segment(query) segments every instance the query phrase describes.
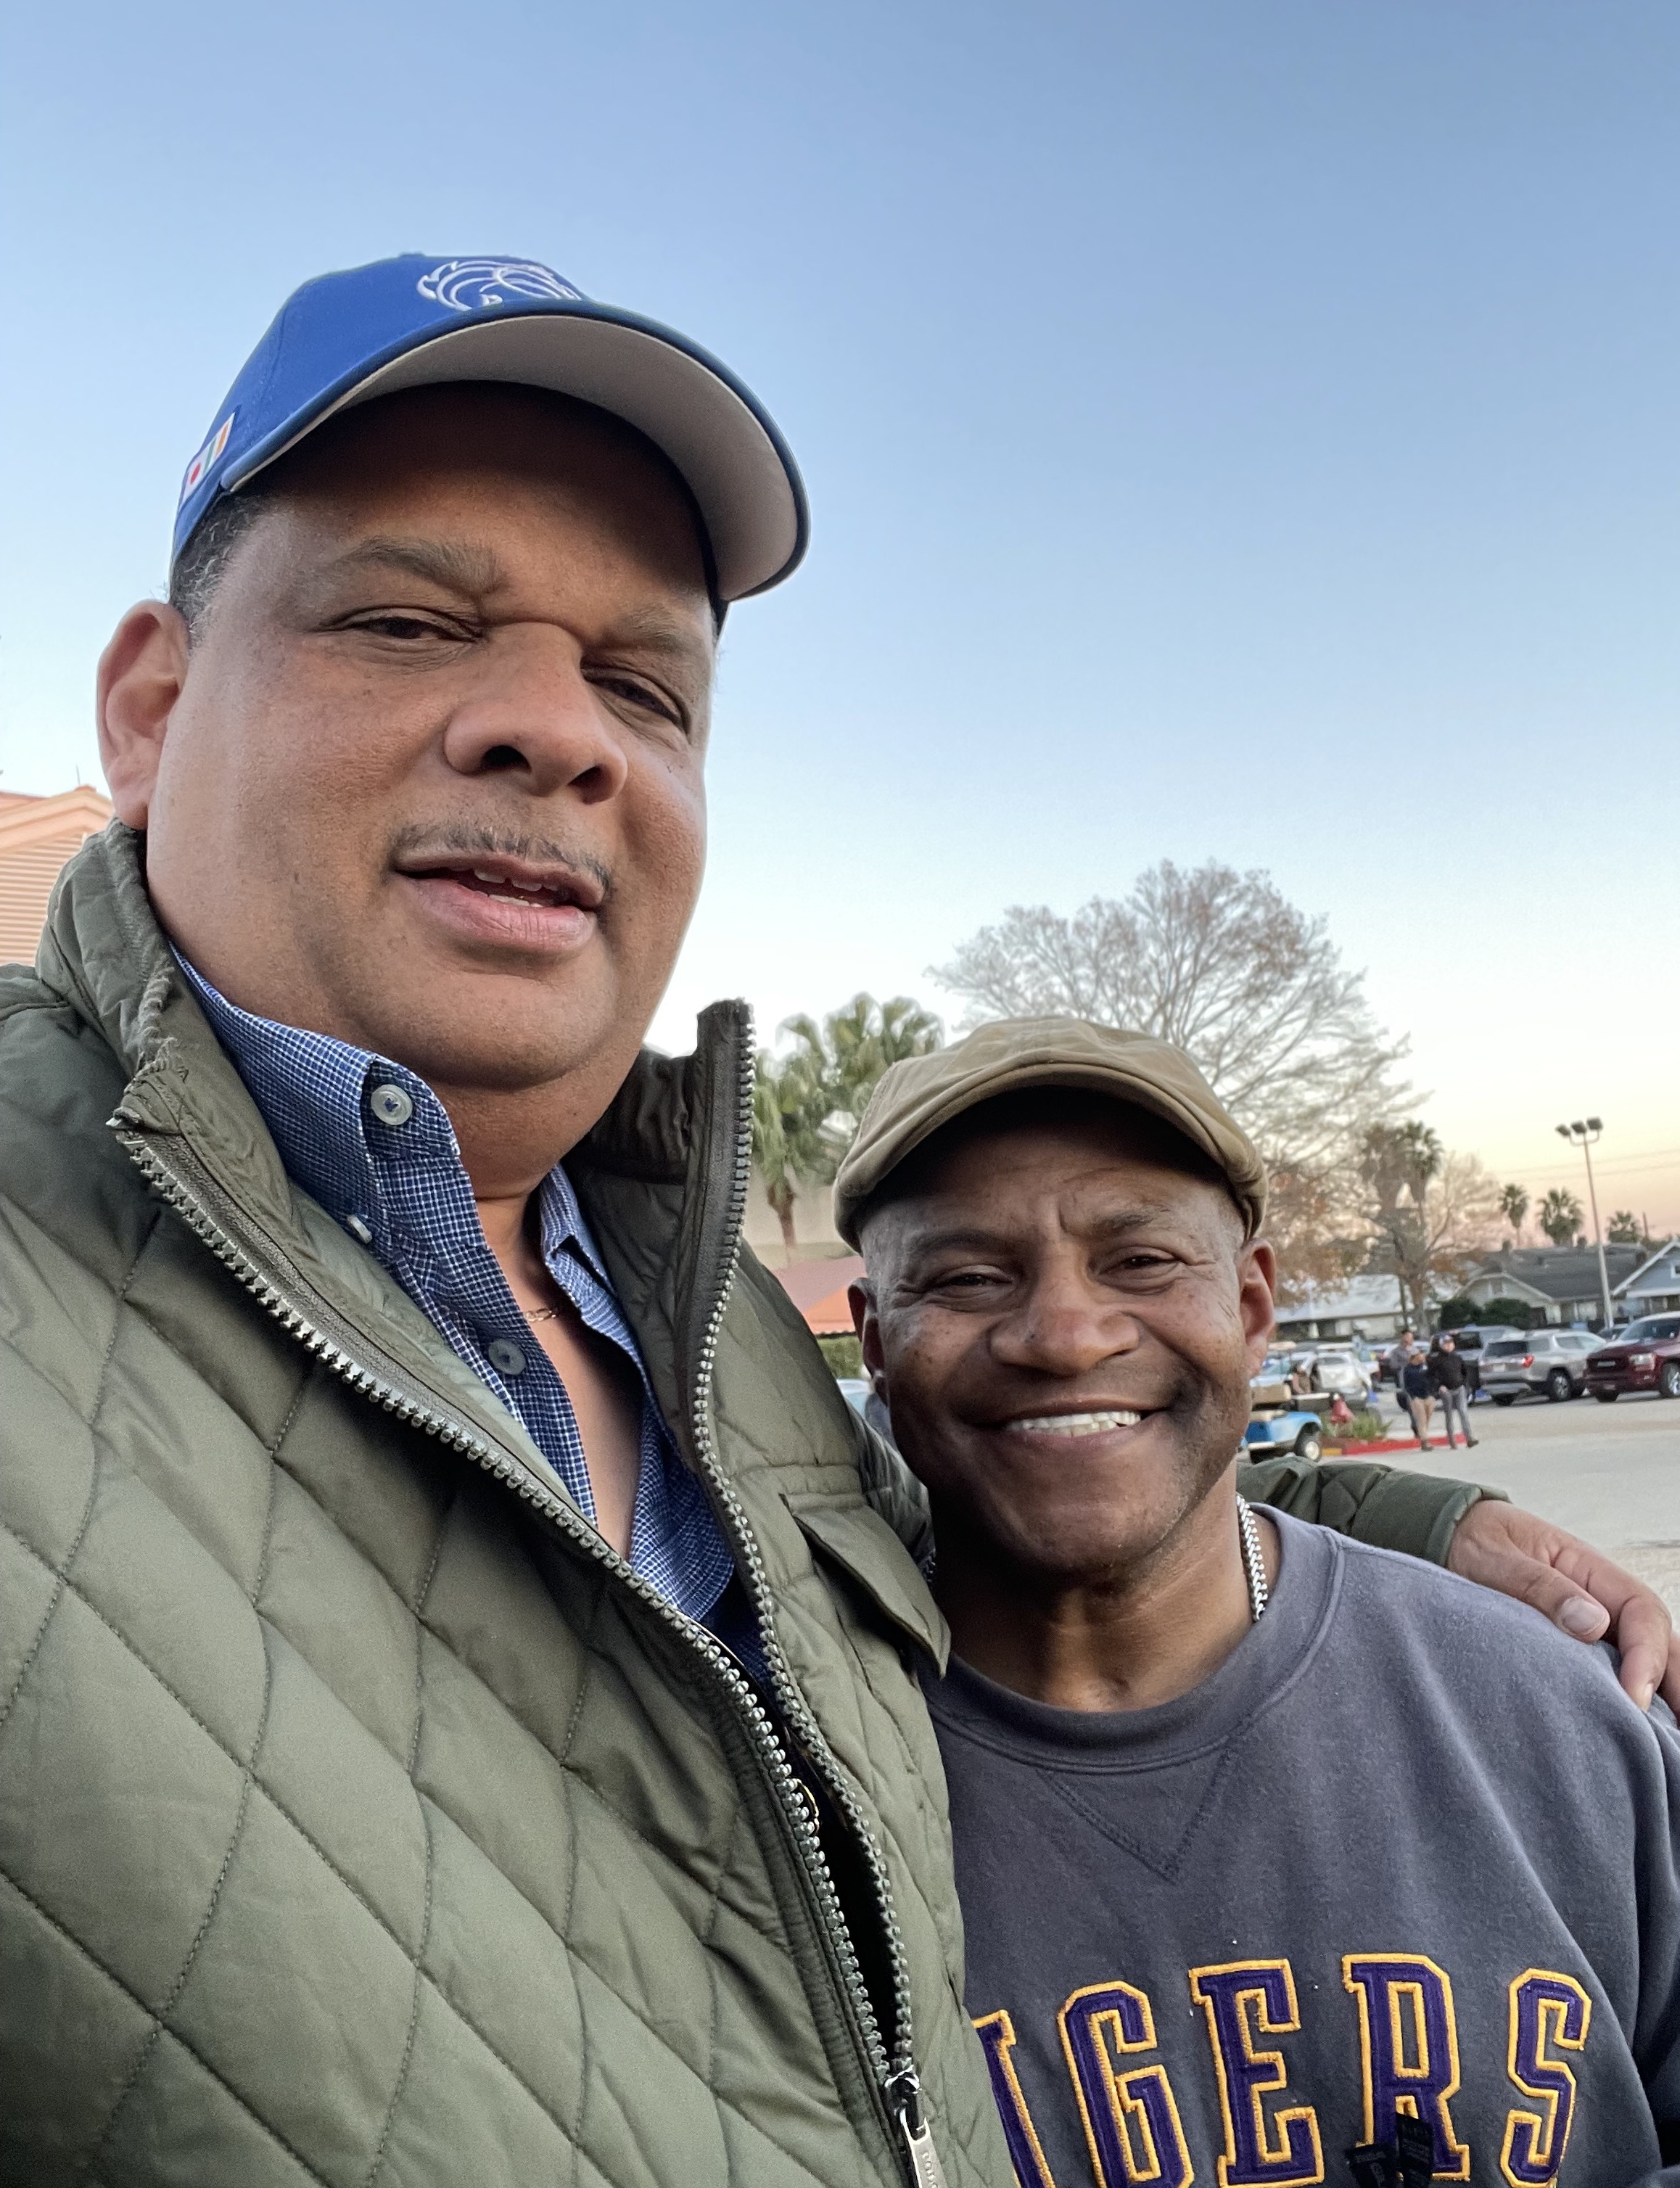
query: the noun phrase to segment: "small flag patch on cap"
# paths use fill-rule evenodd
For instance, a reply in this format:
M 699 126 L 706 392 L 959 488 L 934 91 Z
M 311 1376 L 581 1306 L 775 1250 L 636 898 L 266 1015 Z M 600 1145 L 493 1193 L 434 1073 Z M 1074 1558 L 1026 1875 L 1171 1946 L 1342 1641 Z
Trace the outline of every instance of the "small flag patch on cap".
M 200 484 L 226 449 L 236 413 L 230 411 L 192 460 L 186 470 L 179 499 L 183 502 Z

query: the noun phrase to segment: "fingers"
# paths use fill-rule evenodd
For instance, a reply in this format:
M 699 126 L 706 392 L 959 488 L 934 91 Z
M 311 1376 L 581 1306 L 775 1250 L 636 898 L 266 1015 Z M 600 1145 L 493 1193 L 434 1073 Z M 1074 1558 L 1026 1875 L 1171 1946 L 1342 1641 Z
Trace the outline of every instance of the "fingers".
M 1666 1605 L 1650 1590 L 1638 1588 L 1621 1610 L 1614 1638 L 1621 1653 L 1620 1675 L 1621 1685 L 1642 1710 L 1649 1707 L 1659 1682 L 1666 1677 L 1672 1636 L 1672 1621 Z
M 1566 1538 L 1567 1547 L 1559 1554 L 1559 1564 L 1589 1597 L 1610 1613 L 1609 1636 L 1620 1655 L 1619 1677 L 1623 1688 L 1642 1709 L 1648 1708 L 1660 1685 L 1672 1676 L 1680 1688 L 1680 1653 L 1673 1649 L 1673 1618 L 1661 1596 L 1632 1574 L 1573 1539 Z
M 1591 1644 L 1607 1638 L 1619 1651 L 1621 1683 L 1639 1707 L 1647 1708 L 1657 1690 L 1680 1714 L 1680 1651 L 1673 1649 L 1673 1621 L 1667 1607 L 1653 1589 L 1578 1539 L 1508 1504 L 1485 1501 L 1470 1509 L 1454 1536 L 1447 1562 L 1462 1575 L 1534 1606 L 1570 1637 Z
M 1528 1603 L 1573 1638 L 1593 1644 L 1604 1637 L 1611 1625 L 1611 1609 L 1555 1568 L 1537 1559 L 1514 1556 L 1508 1585 L 1503 1590 Z

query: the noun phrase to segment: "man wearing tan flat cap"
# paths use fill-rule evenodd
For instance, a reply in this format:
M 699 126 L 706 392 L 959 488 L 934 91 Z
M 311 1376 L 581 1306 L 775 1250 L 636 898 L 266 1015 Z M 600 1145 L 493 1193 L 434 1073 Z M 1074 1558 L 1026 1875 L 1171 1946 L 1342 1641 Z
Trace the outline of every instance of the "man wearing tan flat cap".
M 1060 1019 L 997 1024 L 885 1075 L 836 1185 L 837 1221 L 868 1263 L 853 1300 L 866 1367 L 933 1510 L 935 1595 L 952 1635 L 948 1669 L 923 1681 L 946 1769 L 967 1951 L 967 1991 L 1021 2188 L 1075 2181 L 1249 2184 L 1504 2178 L 1514 2188 L 1566 2178 L 1585 2188 L 1627 2188 L 1680 2156 L 1680 1734 L 1660 1699 L 1645 1711 L 1619 1688 L 1610 1652 L 1579 1649 L 1534 1613 L 1422 1565 L 1250 1504 L 1279 1473 L 1237 1466 L 1249 1385 L 1272 1331 L 1275 1259 L 1263 1236 L 1266 1180 L 1257 1152 L 1182 1052 L 1146 1036 Z

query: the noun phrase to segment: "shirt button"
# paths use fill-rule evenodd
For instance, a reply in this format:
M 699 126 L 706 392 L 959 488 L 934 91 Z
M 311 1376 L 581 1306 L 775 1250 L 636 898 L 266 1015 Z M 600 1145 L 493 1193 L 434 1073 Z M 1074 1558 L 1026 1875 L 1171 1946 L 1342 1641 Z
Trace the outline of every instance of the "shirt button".
M 375 1118 L 388 1127 L 397 1128 L 406 1124 L 413 1114 L 414 1105 L 411 1097 L 401 1087 L 393 1084 L 383 1084 L 373 1089 L 369 1098 L 369 1105 Z
M 365 1246 L 370 1246 L 373 1242 L 373 1233 L 369 1226 L 360 1215 L 352 1215 L 345 1218 L 345 1227 L 358 1241 Z
M 527 1364 L 525 1354 L 517 1344 L 508 1339 L 498 1339 L 492 1341 L 487 1348 L 488 1356 L 492 1366 L 500 1373 L 510 1376 L 517 1376 L 524 1371 Z

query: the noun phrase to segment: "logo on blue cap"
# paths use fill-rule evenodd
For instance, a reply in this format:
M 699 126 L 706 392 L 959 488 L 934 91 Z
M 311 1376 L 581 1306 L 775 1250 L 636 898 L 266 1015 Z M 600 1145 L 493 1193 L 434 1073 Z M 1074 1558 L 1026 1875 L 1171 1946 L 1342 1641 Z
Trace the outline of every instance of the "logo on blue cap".
M 416 285 L 420 296 L 461 313 L 504 305 L 514 299 L 555 302 L 581 302 L 583 295 L 549 268 L 535 262 L 504 262 L 482 257 L 445 261 L 421 277 Z
M 236 414 L 235 411 L 230 409 L 189 463 L 184 474 L 179 500 L 183 504 L 202 482 L 225 451 Z

